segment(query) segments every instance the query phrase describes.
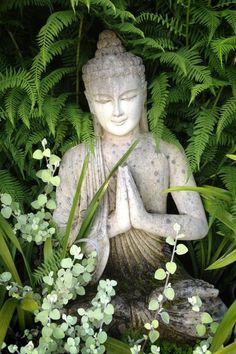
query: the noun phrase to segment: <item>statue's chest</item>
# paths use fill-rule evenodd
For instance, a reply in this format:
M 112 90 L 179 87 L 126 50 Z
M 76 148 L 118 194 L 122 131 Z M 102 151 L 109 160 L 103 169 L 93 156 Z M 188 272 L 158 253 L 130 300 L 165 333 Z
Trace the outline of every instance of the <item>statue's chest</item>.
M 169 186 L 169 166 L 168 161 L 164 154 L 158 153 L 144 148 L 139 148 L 129 158 L 126 163 L 130 170 L 142 199 L 143 202 L 146 209 L 151 212 L 157 212 L 164 213 L 166 210 L 166 194 L 162 192 Z M 115 210 L 116 192 L 116 173 L 110 183 L 109 189 L 108 190 L 110 203 L 110 210 Z M 114 165 L 117 161 L 117 155 L 112 160 L 111 155 L 108 161 L 106 158 L 106 171 L 111 170 Z

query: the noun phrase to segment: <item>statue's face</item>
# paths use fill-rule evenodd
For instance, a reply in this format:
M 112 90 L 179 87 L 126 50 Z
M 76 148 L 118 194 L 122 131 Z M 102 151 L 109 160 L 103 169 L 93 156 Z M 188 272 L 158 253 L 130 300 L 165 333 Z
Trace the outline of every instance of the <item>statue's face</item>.
M 141 82 L 139 76 L 130 74 L 125 77 L 114 77 L 107 79 L 100 79 L 93 83 L 92 84 L 89 90 L 86 94 L 89 102 L 91 112 L 96 116 L 100 124 L 104 130 L 114 135 L 121 136 L 127 135 L 137 127 L 141 118 L 144 105 L 145 95 L 145 91 L 141 86 Z

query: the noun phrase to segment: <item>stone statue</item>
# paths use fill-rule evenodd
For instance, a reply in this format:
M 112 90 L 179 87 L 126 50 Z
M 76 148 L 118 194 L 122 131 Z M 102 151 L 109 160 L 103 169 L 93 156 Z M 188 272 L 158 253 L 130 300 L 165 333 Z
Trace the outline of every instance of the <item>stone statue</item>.
M 83 78 L 86 89 L 85 93 L 94 121 L 94 129 L 97 136 L 95 154 L 91 156 L 71 237 L 71 244 L 75 240 L 85 211 L 90 201 L 112 168 L 135 140 L 139 138 L 139 143 L 128 159 L 126 165 L 119 168 L 117 175 L 111 180 L 108 190 L 96 215 L 88 241 L 88 247 L 94 247 L 98 253 L 98 264 L 94 277 L 97 281 L 102 275 L 118 280 L 118 286 L 116 304 L 118 316 L 123 321 L 116 320 L 119 326 L 129 323 L 136 328 L 155 316 L 148 309 L 148 299 L 153 298 L 161 291 L 153 277 L 154 271 L 170 260 L 170 252 L 165 241 L 165 237 L 177 235 L 172 227 L 176 223 L 180 225 L 181 233 L 185 235 L 185 240 L 194 240 L 203 238 L 207 234 L 208 226 L 199 193 L 189 191 L 173 192 L 172 196 L 179 213 L 175 215 L 167 214 L 167 195 L 162 191 L 171 186 L 196 186 L 193 177 L 188 178 L 186 158 L 183 151 L 171 144 L 161 140 L 158 149 L 148 129 L 145 111 L 146 87 L 144 68 L 141 58 L 125 51 L 116 35 L 110 31 L 104 31 L 100 35 L 95 56 L 83 68 Z M 176 294 L 176 301 L 167 304 L 171 319 L 168 329 L 161 323 L 163 335 L 170 338 L 189 340 L 196 338 L 195 326 L 199 321 L 199 314 L 193 313 L 187 298 L 198 294 L 203 302 L 203 311 L 207 310 L 216 319 L 221 318 L 225 308 L 218 296 L 218 291 L 211 285 L 201 280 L 191 279 L 179 266 L 177 271 L 170 279 Z M 66 152 L 60 170 L 61 184 L 57 189 L 57 208 L 54 214 L 54 219 L 60 228 L 65 228 L 81 169 L 87 150 L 83 143 Z

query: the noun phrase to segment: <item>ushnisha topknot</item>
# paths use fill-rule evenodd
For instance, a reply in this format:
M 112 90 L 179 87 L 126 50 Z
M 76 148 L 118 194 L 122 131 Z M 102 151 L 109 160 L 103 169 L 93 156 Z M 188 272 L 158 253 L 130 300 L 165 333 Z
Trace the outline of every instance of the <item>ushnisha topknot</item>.
M 119 39 L 114 32 L 108 30 L 104 30 L 99 36 L 95 57 L 89 60 L 87 64 L 83 66 L 82 70 L 84 83 L 87 90 L 89 88 L 89 84 L 100 78 L 104 79 L 113 77 L 122 76 L 126 76 L 130 74 L 136 74 L 140 76 L 142 86 L 146 85 L 145 84 L 145 69 L 141 58 L 136 56 L 130 52 L 126 52 Z

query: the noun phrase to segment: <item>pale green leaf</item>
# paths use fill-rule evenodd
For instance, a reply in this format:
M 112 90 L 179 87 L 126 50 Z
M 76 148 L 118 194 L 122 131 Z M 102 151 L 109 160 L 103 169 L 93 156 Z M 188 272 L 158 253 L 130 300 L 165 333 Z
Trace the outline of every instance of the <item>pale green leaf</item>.
M 162 280 L 166 278 L 166 271 L 164 269 L 160 268 L 158 269 L 157 269 L 154 275 L 155 279 L 160 280 Z
M 39 149 L 37 150 L 33 153 L 33 158 L 39 160 L 43 159 L 43 152 Z
M 166 267 L 167 271 L 171 274 L 174 274 L 176 272 L 177 266 L 175 262 L 168 262 L 166 263 Z
M 176 253 L 179 255 L 182 255 L 187 253 L 188 252 L 188 248 L 183 244 L 178 244 L 176 249 Z

